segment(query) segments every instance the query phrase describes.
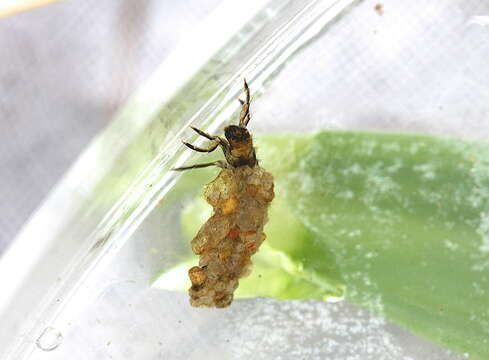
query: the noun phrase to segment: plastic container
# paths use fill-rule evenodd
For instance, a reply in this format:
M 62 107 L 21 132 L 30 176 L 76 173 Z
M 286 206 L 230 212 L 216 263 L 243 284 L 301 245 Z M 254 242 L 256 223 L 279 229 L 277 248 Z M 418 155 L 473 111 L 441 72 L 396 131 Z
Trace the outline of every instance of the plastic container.
M 89 359 L 104 358 L 127 359 L 223 359 L 268 358 L 457 359 L 455 355 L 348 303 L 292 302 L 267 299 L 239 300 L 226 310 L 202 310 L 189 307 L 186 295 L 150 288 L 156 273 L 174 264 L 186 249 L 181 244 L 179 222 L 181 206 L 165 207 L 165 196 L 170 193 L 178 174 L 168 170 L 195 156 L 182 147 L 179 140 L 193 138 L 188 124 L 214 132 L 227 122 L 235 120 L 243 76 L 248 79 L 254 93 L 252 130 L 308 132 L 320 129 L 358 129 L 439 134 L 485 138 L 488 134 L 489 101 L 488 32 L 480 15 L 487 14 L 489 5 L 479 2 L 431 0 L 419 3 L 394 0 L 378 5 L 370 1 L 271 1 L 225 2 L 153 75 L 109 126 L 84 153 L 28 223 L 0 263 L 0 315 L 0 358 L 5 359 Z

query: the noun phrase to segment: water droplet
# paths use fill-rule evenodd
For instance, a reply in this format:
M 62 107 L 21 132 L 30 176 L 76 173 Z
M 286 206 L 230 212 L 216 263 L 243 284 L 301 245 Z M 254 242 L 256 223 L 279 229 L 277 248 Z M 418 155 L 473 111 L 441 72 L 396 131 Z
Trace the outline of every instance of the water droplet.
M 43 351 L 51 351 L 57 348 L 61 344 L 63 337 L 59 331 L 52 327 L 46 327 L 36 341 L 36 345 Z

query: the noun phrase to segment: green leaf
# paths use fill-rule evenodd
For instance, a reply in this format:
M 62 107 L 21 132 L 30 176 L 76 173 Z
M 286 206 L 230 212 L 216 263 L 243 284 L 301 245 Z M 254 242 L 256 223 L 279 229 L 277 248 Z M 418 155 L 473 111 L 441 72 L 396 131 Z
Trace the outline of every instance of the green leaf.
M 267 244 L 254 258 L 255 265 L 252 277 L 240 281 L 240 296 L 269 296 L 287 299 L 308 299 L 342 295 L 344 288 L 346 298 L 367 307 L 416 333 L 457 351 L 470 354 L 474 358 L 488 358 L 489 351 L 489 145 L 470 141 L 417 135 L 340 132 L 322 132 L 312 136 L 280 135 L 264 137 L 257 141 L 262 166 L 273 173 L 276 181 L 276 197 L 270 211 L 270 221 L 266 228 Z M 182 215 L 184 232 L 188 242 L 204 220 L 201 200 L 196 200 Z M 196 188 L 202 187 L 201 179 L 194 176 Z M 160 280 L 156 286 L 165 287 Z

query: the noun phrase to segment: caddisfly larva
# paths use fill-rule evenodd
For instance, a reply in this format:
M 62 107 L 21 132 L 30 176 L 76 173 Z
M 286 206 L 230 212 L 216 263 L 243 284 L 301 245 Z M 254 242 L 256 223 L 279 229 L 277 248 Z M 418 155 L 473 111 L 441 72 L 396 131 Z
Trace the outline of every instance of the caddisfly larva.
M 263 231 L 264 226 L 267 221 L 267 209 L 274 196 L 273 176 L 258 165 L 252 139 L 247 127 L 250 117 L 250 91 L 245 79 L 244 86 L 246 101 L 240 101 L 242 107 L 238 125 L 229 125 L 224 130 L 225 138 L 208 134 L 194 127 L 191 128 L 202 136 L 212 141 L 211 145 L 206 148 L 196 147 L 186 142 L 183 143 L 193 150 L 200 152 L 211 152 L 220 146 L 223 150 L 226 161 L 219 161 L 188 166 L 173 169 L 179 171 L 210 166 L 217 166 L 223 168 L 218 176 L 204 188 L 204 196 L 214 211 L 211 217 L 201 228 L 191 243 L 192 251 L 200 256 L 199 265 L 191 268 L 188 273 L 192 284 L 189 291 L 191 305 L 197 307 L 227 307 L 232 303 L 234 291 L 238 286 L 239 278 L 247 276 L 251 270 L 251 256 L 256 252 L 265 238 Z

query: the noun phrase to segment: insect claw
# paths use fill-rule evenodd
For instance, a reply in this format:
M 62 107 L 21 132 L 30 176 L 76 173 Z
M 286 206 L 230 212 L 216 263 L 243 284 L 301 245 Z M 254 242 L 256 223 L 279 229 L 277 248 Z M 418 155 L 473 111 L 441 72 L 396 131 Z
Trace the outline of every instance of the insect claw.
M 193 150 L 197 149 L 196 148 L 195 146 L 188 142 L 184 141 L 182 141 L 183 144 L 189 148 Z

